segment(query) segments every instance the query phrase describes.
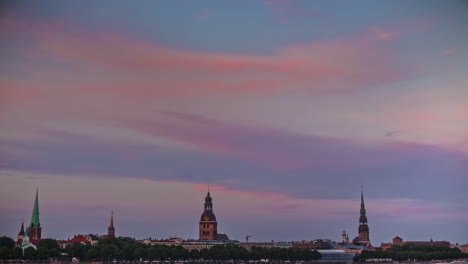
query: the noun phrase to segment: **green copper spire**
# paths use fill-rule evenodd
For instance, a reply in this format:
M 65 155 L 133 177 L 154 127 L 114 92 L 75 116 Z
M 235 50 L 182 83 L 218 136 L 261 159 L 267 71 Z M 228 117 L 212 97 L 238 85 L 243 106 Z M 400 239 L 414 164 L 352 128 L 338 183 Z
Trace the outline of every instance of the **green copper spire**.
M 36 195 L 34 205 L 34 206 L 30 223 L 29 227 L 40 227 L 39 214 L 38 197 L 38 190 L 37 188 Z

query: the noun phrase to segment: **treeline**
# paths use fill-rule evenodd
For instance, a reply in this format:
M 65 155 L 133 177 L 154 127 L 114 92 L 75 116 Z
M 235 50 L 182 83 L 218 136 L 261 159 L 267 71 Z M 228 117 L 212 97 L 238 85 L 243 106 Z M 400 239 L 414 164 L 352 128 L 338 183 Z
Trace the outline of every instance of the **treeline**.
M 289 260 L 291 261 L 300 260 L 308 261 L 321 259 L 321 254 L 315 250 L 296 248 L 270 248 L 252 247 L 251 251 L 237 245 L 219 245 L 206 249 L 189 251 L 181 246 L 151 246 L 140 243 L 131 238 L 101 238 L 95 246 L 88 244 L 74 243 L 69 245 L 64 249 L 60 249 L 57 241 L 50 239 L 42 239 L 36 249 L 30 248 L 25 249 L 24 254 L 20 248 L 16 247 L 14 242 L 9 238 L 4 237 L 5 243 L 1 243 L 3 238 L 0 238 L 0 259 L 13 259 L 44 260 L 52 258 L 65 258 L 69 260 L 73 258 L 77 258 L 90 261 L 95 260 L 142 260 L 197 260 L 201 259 L 210 260 L 258 260 L 262 259 Z M 66 256 L 61 255 L 66 252 Z
M 356 258 L 357 261 L 364 261 L 370 259 L 391 259 L 397 261 L 418 261 L 441 260 L 455 259 L 468 258 L 468 254 L 463 253 L 457 248 L 444 247 L 436 246 L 430 246 L 410 244 L 405 244 L 407 245 L 401 246 L 395 245 L 383 252 L 380 248 L 374 251 L 364 251 L 358 256 Z

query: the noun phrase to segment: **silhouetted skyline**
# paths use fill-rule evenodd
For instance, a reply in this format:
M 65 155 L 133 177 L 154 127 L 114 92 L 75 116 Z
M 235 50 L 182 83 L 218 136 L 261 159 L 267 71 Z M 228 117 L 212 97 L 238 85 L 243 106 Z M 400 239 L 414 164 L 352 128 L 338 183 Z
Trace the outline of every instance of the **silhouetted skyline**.
M 40 193 L 42 237 L 67 238 L 80 233 L 106 234 L 112 209 L 118 235 L 141 238 L 198 237 L 198 222 L 207 185 L 215 198 L 219 232 L 241 241 L 249 233 L 252 241 L 291 240 L 326 238 L 340 240 L 343 229 L 353 238 L 357 235 L 360 204 L 360 187 L 364 188 L 370 239 L 373 243 L 388 242 L 397 235 L 412 240 L 444 240 L 466 244 L 468 213 L 468 80 L 466 76 L 468 48 L 468 7 L 464 1 L 304 1 L 296 0 L 238 1 L 114 1 L 110 3 L 88 1 L 70 2 L 48 0 L 39 2 L 5 1 L 0 12 L 0 36 L 2 40 L 0 74 L 0 234 L 15 237 L 23 220 L 30 216 L 36 187 Z

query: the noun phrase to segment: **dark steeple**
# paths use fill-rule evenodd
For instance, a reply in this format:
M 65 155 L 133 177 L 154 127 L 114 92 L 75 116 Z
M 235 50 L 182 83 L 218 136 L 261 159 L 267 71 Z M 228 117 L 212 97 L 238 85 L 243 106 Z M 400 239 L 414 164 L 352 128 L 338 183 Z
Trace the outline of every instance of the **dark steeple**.
M 361 190 L 361 204 L 359 221 L 358 236 L 358 242 L 362 244 L 368 245 L 370 241 L 369 240 L 369 228 L 367 224 L 368 220 L 367 219 L 365 206 L 362 187 Z
M 24 231 L 24 221 L 22 221 L 22 226 L 21 224 L 20 233 L 19 231 L 18 236 L 24 236 L 25 232 Z
M 110 224 L 108 228 L 108 237 L 115 237 L 115 230 L 113 218 L 113 210 L 111 213 Z
M 367 224 L 367 219 L 365 205 L 363 195 L 363 191 L 361 188 L 361 205 L 360 214 L 360 218 L 359 220 L 360 224 Z
M 113 211 L 111 211 L 110 227 L 111 228 L 113 229 L 114 228 L 113 217 Z

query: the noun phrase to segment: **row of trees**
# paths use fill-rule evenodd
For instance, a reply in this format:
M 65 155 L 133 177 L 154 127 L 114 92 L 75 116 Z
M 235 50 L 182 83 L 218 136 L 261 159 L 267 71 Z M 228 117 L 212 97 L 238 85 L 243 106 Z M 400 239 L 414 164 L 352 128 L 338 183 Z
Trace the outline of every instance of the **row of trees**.
M 31 248 L 27 248 L 23 254 L 22 249 L 15 247 L 15 243 L 9 238 L 5 240 L 4 246 L 0 237 L 0 259 L 14 259 L 43 260 L 51 258 L 78 258 L 82 260 L 137 260 L 141 259 L 148 260 L 191 260 L 199 259 L 222 260 L 255 260 L 264 259 L 287 260 L 301 260 L 308 261 L 321 259 L 321 255 L 316 250 L 312 251 L 308 249 L 296 248 L 271 248 L 253 247 L 250 251 L 237 245 L 219 245 L 206 249 L 189 251 L 181 246 L 151 246 L 142 244 L 130 238 L 101 238 L 95 246 L 88 244 L 75 243 L 68 245 L 65 249 L 61 249 L 56 241 L 52 239 L 42 239 L 38 245 L 37 249 Z M 60 253 L 66 253 L 65 257 Z
M 61 252 L 58 244 L 55 240 L 51 239 L 45 239 L 40 241 L 38 245 L 37 249 L 32 248 L 27 248 L 23 251 L 20 247 L 16 247 L 15 242 L 11 238 L 7 237 L 0 237 L 0 259 L 28 259 L 32 260 L 39 259 L 57 258 L 61 256 Z
M 407 244 L 403 246 L 394 245 L 389 249 L 385 251 L 378 249 L 374 251 L 363 251 L 356 259 L 359 261 L 364 261 L 370 259 L 392 259 L 398 261 L 414 260 L 417 261 L 442 260 L 468 258 L 468 254 L 463 253 L 457 248 L 430 246 Z

